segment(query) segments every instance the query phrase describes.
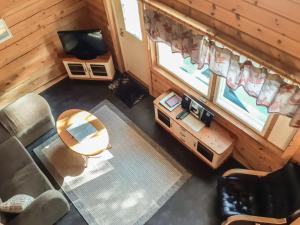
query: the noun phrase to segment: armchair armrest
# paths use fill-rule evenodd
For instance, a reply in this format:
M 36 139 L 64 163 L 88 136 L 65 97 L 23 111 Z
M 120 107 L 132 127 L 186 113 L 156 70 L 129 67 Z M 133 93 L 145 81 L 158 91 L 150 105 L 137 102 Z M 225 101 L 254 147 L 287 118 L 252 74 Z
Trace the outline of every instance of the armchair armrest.
M 70 210 L 69 205 L 67 201 L 64 197 L 59 191 L 53 190 L 48 190 L 36 198 L 26 209 L 7 224 L 8 225 L 51 225 L 58 221 L 58 220 Z
M 300 218 L 297 219 L 290 224 L 292 225 L 296 225 L 300 224 Z
M 243 169 L 231 169 L 227 171 L 221 176 L 225 177 L 233 175 L 243 174 L 246 175 L 252 175 L 256 176 L 261 177 L 265 176 L 269 174 L 269 172 L 253 170 Z
M 234 215 L 236 216 L 231 216 L 221 225 L 250 225 L 254 224 L 265 225 L 282 225 L 287 224 L 287 223 L 286 219 L 280 219 L 265 217 L 254 216 L 248 215 Z

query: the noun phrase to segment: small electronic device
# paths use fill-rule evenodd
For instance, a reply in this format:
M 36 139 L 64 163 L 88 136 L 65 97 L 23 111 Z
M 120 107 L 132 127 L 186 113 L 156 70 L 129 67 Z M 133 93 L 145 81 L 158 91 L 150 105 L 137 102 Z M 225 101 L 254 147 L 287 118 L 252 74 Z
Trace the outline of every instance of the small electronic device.
M 180 96 L 174 95 L 172 96 L 164 102 L 170 107 L 174 107 L 176 105 L 180 104 L 181 100 L 179 97 Z
M 182 98 L 175 93 L 176 92 L 172 92 L 170 93 L 163 98 L 160 102 L 161 106 L 162 105 L 171 112 L 172 111 L 178 106 L 181 104 Z
M 185 94 L 183 97 L 181 104 L 182 108 L 188 111 L 192 114 L 197 118 L 202 121 L 205 125 L 209 127 L 214 116 L 210 111 L 205 108 L 205 104 L 201 102 L 191 98 L 191 97 Z
M 190 106 L 190 111 L 193 115 L 199 119 L 201 119 L 202 113 L 203 115 L 204 108 L 197 102 L 193 100 L 192 99 Z
M 190 110 L 190 108 L 191 100 L 192 100 L 189 96 L 185 95 L 184 94 L 181 104 L 182 108 L 186 110 Z
M 176 117 L 176 119 L 181 120 L 183 119 L 190 114 L 188 110 L 183 110 L 183 111 L 179 113 Z
M 213 119 L 214 115 L 210 112 L 205 109 L 204 113 L 202 114 L 201 121 L 205 124 L 207 125 L 205 126 L 210 126 L 210 124 Z

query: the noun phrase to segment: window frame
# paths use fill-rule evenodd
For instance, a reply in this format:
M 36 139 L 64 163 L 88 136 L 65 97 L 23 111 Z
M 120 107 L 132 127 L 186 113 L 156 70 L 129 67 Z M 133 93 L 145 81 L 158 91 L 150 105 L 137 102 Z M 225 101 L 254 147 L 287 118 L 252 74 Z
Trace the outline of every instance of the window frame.
M 150 48 L 152 53 L 152 50 L 154 54 L 151 53 L 152 63 L 152 68 L 155 67 L 167 74 L 172 76 L 176 81 L 181 83 L 185 87 L 189 88 L 200 96 L 201 100 L 207 103 L 214 108 L 216 107 L 219 112 L 225 113 L 231 117 L 239 122 L 242 126 L 246 126 L 248 130 L 249 129 L 253 131 L 257 134 L 265 138 L 269 137 L 269 134 L 277 120 L 277 116 L 273 114 L 269 114 L 268 118 L 265 123 L 261 131 L 260 131 L 253 126 L 234 114 L 234 113 L 217 103 L 216 99 L 218 95 L 220 82 L 220 77 L 211 71 L 211 77 L 208 89 L 208 94 L 207 96 L 190 85 L 182 79 L 177 75 L 163 66 L 159 64 L 159 51 L 156 42 L 150 40 Z M 230 122 L 234 125 L 237 123 Z M 168 76 L 165 78 L 169 80 Z M 237 126 L 240 128 L 241 130 L 241 126 Z M 158 72 L 160 71 L 155 71 Z
M 207 95 L 206 95 L 179 77 L 180 76 L 171 71 L 167 68 L 162 65 L 159 64 L 159 52 L 157 42 L 154 42 L 155 58 L 154 62 L 156 66 L 163 70 L 165 72 L 171 75 L 177 80 L 180 82 L 181 82 L 186 86 L 187 86 L 200 95 L 205 99 L 212 99 L 213 97 L 212 92 L 214 84 L 213 86 L 213 84 L 215 80 L 215 74 L 211 72 L 211 75 L 208 87 L 208 91 Z M 151 42 L 153 42 L 152 40 Z
M 221 109 L 235 118 L 239 121 L 247 126 L 251 129 L 255 131 L 255 132 L 264 136 L 266 133 L 272 120 L 274 115 L 273 114 L 269 114 L 267 119 L 264 124 L 261 130 L 257 129 L 254 125 L 248 122 L 244 119 L 241 117 L 247 117 L 247 115 L 245 113 L 241 112 L 242 115 L 238 116 L 235 114 L 234 110 L 230 110 L 223 105 L 218 102 L 218 98 L 221 94 L 222 95 L 223 88 L 221 88 L 221 80 L 222 78 L 218 76 L 216 82 L 216 86 L 213 101 L 214 104 Z M 228 104 L 232 104 L 234 103 L 230 103 Z

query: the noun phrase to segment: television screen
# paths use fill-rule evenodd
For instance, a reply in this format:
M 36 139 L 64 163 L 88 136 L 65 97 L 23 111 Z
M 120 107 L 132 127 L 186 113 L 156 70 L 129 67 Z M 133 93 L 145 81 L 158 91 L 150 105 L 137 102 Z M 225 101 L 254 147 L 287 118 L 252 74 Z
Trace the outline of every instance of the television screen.
M 107 51 L 105 43 L 103 39 L 102 32 L 99 30 L 79 30 L 75 31 L 59 31 L 58 34 L 65 52 L 67 55 L 71 55 L 84 60 L 93 59 L 106 53 Z

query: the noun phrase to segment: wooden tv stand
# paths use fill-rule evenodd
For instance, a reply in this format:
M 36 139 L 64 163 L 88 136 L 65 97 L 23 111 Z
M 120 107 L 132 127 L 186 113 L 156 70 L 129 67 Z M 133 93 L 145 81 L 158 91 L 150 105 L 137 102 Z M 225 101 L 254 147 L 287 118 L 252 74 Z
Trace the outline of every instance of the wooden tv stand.
M 63 63 L 65 67 L 70 78 L 70 79 L 93 80 L 113 80 L 115 73 L 115 69 L 113 63 L 112 57 L 110 53 L 108 53 L 104 55 L 91 60 L 83 60 L 73 57 L 67 57 L 63 58 Z
M 155 120 L 164 128 L 169 132 L 185 146 L 198 157 L 214 169 L 218 168 L 226 159 L 230 157 L 234 144 L 234 139 L 228 131 L 215 122 L 213 120 L 209 128 L 205 126 L 198 131 L 198 132 L 193 129 L 187 124 L 184 121 L 176 119 L 176 116 L 182 111 L 182 107 L 180 105 L 171 112 L 162 105 L 161 106 L 160 101 L 169 93 L 165 93 L 154 100 L 155 116 Z M 201 123 L 203 122 L 197 121 Z

